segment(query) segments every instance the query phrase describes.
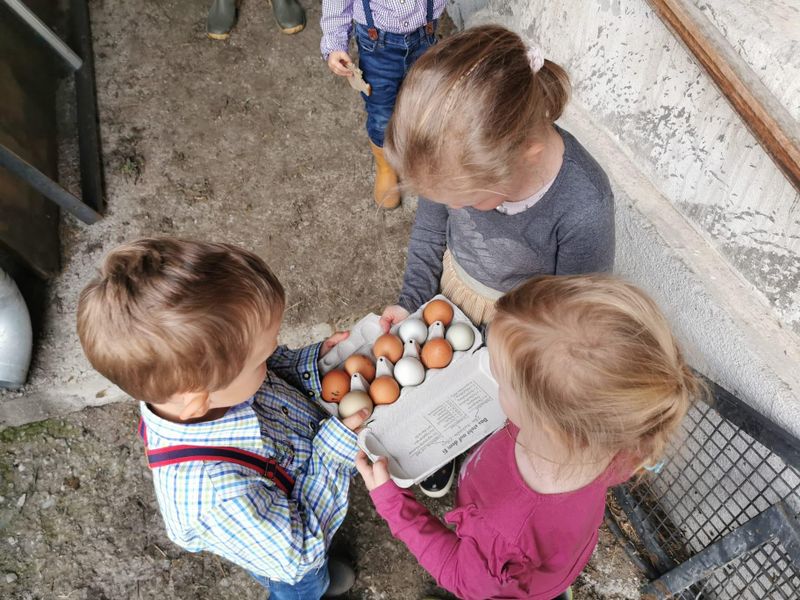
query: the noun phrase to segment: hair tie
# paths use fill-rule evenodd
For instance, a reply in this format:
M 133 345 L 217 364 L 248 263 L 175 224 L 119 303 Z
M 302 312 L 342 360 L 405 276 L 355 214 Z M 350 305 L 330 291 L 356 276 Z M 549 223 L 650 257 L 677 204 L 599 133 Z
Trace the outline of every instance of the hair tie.
M 544 65 L 545 60 L 542 53 L 541 49 L 537 46 L 532 45 L 528 47 L 527 53 L 526 53 L 531 67 L 535 75 Z

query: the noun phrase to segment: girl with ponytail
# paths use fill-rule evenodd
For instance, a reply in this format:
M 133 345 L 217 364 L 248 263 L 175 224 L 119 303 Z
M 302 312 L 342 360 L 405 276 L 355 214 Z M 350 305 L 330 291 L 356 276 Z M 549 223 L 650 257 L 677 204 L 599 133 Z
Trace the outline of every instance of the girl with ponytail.
M 499 26 L 482 26 L 456 34 L 427 51 L 408 73 L 386 131 L 384 151 L 405 184 L 419 194 L 420 199 L 410 240 L 407 265 L 399 302 L 384 312 L 383 326 L 388 328 L 440 291 L 458 304 L 477 324 L 490 320 L 495 302 L 501 295 L 532 276 L 544 274 L 575 274 L 612 271 L 614 252 L 613 196 L 605 172 L 573 136 L 555 124 L 569 99 L 570 83 L 566 72 L 554 62 L 545 59 L 540 48 L 527 46 L 518 35 Z
M 440 291 L 478 324 L 489 322 L 493 314 L 496 299 L 534 275 L 568 275 L 612 271 L 614 258 L 614 211 L 612 190 L 603 169 L 570 133 L 555 125 L 568 101 L 570 86 L 566 72 L 557 64 L 544 58 L 540 48 L 527 46 L 518 35 L 498 25 L 473 28 L 445 39 L 425 53 L 411 69 L 403 85 L 385 135 L 384 152 L 405 183 L 420 195 L 409 244 L 407 263 L 398 304 L 385 308 L 380 322 L 386 331 Z M 424 493 L 435 498 L 444 495 L 452 483 L 455 469 L 450 464 L 420 484 Z

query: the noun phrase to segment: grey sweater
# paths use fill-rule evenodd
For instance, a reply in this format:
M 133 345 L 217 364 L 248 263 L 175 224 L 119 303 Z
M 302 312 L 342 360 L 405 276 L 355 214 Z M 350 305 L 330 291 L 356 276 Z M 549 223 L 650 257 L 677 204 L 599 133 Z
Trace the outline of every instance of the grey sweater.
M 495 210 L 481 211 L 470 208 L 450 209 L 444 205 L 420 198 L 409 242 L 408 257 L 399 304 L 412 312 L 438 292 L 442 271 L 443 254 L 448 247 L 455 260 L 469 275 L 489 287 L 502 292 L 508 291 L 532 276 L 546 274 L 564 275 L 612 271 L 615 239 L 613 195 L 606 174 L 592 157 L 570 133 L 558 128 L 564 142 L 563 164 L 548 192 L 533 206 L 516 215 L 506 215 Z

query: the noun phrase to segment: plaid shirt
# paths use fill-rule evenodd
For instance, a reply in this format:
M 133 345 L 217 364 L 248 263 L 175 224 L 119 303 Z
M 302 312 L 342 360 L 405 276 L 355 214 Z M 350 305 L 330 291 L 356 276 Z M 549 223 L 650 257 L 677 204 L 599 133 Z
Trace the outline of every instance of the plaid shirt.
M 363 0 L 322 0 L 321 28 L 323 33 L 320 48 L 323 57 L 327 60 L 328 55 L 335 50 L 348 51 L 353 20 L 366 26 L 367 21 L 364 13 Z M 426 25 L 426 0 L 368 0 L 376 28 L 383 31 L 400 34 L 410 33 Z M 446 0 L 434 0 L 433 18 L 438 19 L 444 11 Z
M 274 483 L 245 467 L 225 462 L 189 462 L 156 468 L 152 472 L 156 495 L 169 538 L 185 550 L 213 552 L 259 575 L 294 584 L 311 570 L 322 566 L 332 537 L 344 519 L 348 503 L 348 490 L 357 450 L 356 436 L 338 420 L 327 415 L 313 399 L 320 393 L 320 379 L 316 364 L 321 345 L 317 344 L 300 350 L 289 350 L 281 346 L 268 360 L 268 373 L 261 387 L 251 399 L 229 409 L 223 417 L 214 421 L 186 424 L 176 424 L 158 417 L 142 402 L 141 409 L 150 449 L 176 445 L 231 446 L 274 459 L 294 477 L 296 485 L 288 498 Z

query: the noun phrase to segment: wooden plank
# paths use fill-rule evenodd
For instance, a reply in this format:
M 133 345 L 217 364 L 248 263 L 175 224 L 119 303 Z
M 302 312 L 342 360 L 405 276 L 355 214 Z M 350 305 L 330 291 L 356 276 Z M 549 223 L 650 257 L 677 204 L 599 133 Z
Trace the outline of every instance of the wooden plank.
M 800 127 L 784 107 L 766 87 L 722 35 L 690 0 L 647 0 L 659 16 L 682 41 L 708 73 L 723 94 L 742 118 L 752 133 L 797 190 L 800 191 Z
M 26 27 L 21 25 L 5 4 L 0 0 L 0 145 L 9 149 L 50 178 L 57 179 L 56 109 L 55 104 L 56 86 L 61 66 L 57 64 L 51 51 Z M 47 278 L 57 274 L 60 268 L 59 207 L 4 167 L 0 166 L 0 259 L 24 265 L 40 277 Z M 54 6 L 50 0 L 36 0 L 27 4 L 47 22 L 52 22 Z

